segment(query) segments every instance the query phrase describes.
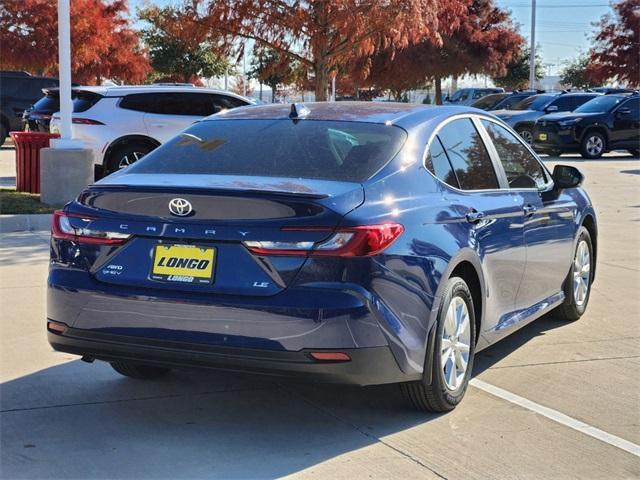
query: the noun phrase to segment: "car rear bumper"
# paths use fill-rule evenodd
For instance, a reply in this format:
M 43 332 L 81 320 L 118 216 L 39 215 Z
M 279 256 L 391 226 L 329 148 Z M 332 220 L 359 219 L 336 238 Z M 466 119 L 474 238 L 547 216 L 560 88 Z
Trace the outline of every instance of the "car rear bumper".
M 365 385 L 405 382 L 420 379 L 420 374 L 409 375 L 402 372 L 388 347 L 378 347 L 347 349 L 338 349 L 350 357 L 350 361 L 320 361 L 310 357 L 311 350 L 303 350 L 295 352 L 223 347 L 125 336 L 72 328 L 68 328 L 63 332 L 55 332 L 48 328 L 48 341 L 55 350 L 105 361 L 124 360 L 146 364 L 188 368 L 201 368 L 312 380 L 320 382 Z

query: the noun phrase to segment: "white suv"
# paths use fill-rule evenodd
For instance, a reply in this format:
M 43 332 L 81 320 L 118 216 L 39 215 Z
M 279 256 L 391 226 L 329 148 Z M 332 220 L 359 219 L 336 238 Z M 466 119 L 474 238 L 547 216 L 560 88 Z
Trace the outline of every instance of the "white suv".
M 92 150 L 97 176 L 111 173 L 134 162 L 190 125 L 200 119 L 227 109 L 254 104 L 251 100 L 229 92 L 190 86 L 113 86 L 79 87 L 73 88 L 74 100 L 74 110 L 72 118 L 73 137 L 82 140 L 85 147 Z M 59 133 L 60 123 L 60 113 L 55 113 L 52 118 L 49 129 L 53 133 Z

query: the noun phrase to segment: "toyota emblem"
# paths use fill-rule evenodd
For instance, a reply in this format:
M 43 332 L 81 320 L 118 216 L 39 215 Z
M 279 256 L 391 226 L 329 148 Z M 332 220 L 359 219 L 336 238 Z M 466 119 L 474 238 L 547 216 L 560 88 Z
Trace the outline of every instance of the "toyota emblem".
M 182 198 L 175 198 L 169 201 L 169 209 L 171 214 L 184 217 L 189 215 L 193 210 L 191 203 L 187 200 Z

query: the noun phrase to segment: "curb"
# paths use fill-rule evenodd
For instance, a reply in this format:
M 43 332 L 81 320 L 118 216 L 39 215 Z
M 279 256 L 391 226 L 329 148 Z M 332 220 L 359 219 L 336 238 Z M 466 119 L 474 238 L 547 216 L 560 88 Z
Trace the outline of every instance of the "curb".
M 51 214 L 21 214 L 19 215 L 0 215 L 0 233 L 5 233 L 23 231 L 46 231 L 51 229 Z

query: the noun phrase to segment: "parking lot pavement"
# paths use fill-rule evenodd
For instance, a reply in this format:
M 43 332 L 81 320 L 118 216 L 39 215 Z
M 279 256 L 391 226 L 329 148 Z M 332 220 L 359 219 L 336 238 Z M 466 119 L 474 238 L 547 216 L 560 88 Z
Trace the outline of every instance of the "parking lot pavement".
M 447 415 L 420 414 L 405 406 L 395 386 L 359 388 L 304 384 L 209 372 L 177 372 L 158 382 L 142 382 L 119 377 L 104 363 L 86 364 L 69 355 L 52 352 L 45 339 L 45 282 L 48 252 L 46 232 L 0 234 L 0 343 L 0 478 L 276 478 L 442 478 L 477 479 L 500 478 L 640 478 L 640 458 L 621 447 L 617 439 L 633 450 L 640 442 L 640 259 L 640 161 L 621 156 L 594 162 L 562 157 L 561 162 L 576 165 L 586 173 L 586 186 L 596 206 L 600 227 L 598 271 L 588 311 L 581 320 L 567 325 L 550 317 L 538 320 L 478 356 L 474 373 L 477 386 L 492 385 L 552 410 L 550 418 L 472 385 L 462 405 Z M 612 436 L 609 443 L 558 422 L 554 411 Z

